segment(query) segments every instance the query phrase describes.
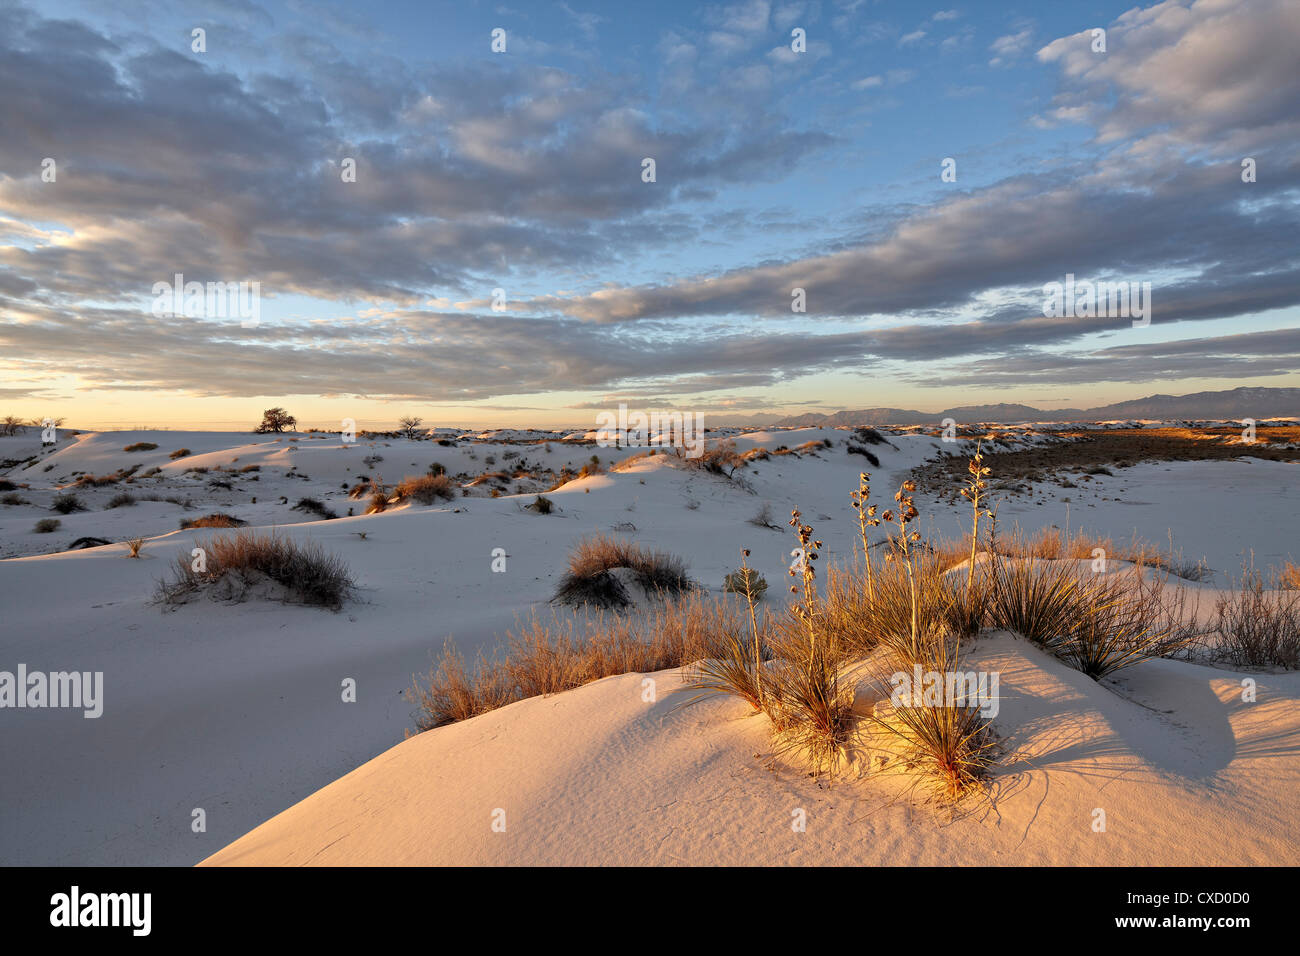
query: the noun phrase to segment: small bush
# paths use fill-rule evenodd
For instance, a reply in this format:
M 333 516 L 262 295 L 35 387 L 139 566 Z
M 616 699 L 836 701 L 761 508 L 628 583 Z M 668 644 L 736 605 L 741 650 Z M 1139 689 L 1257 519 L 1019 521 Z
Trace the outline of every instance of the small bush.
M 878 457 L 872 452 L 866 448 L 849 442 L 847 445 L 847 452 L 850 454 L 856 454 L 864 457 L 875 467 L 879 467 L 880 463 Z
M 422 476 L 408 476 L 393 489 L 399 499 L 410 498 L 423 505 L 432 505 L 438 500 L 453 500 L 455 496 L 455 484 L 444 474 L 429 474 Z
M 117 495 L 112 498 L 105 507 L 106 510 L 114 509 L 125 506 L 132 506 L 136 504 L 136 498 L 128 493 L 123 492 Z
M 233 486 L 231 482 L 225 479 L 213 478 L 208 481 L 208 487 L 221 490 L 232 490 Z
M 155 443 L 143 441 L 124 446 L 123 451 L 128 452 L 148 451 L 157 449 L 158 445 Z
M 239 472 L 240 473 L 260 472 L 260 466 L 256 464 L 251 464 L 240 467 Z
M 16 490 L 18 486 L 11 481 L 6 479 L 0 479 L 0 491 L 12 491 Z
M 137 537 L 137 538 L 128 539 L 125 543 L 128 549 L 128 557 L 138 559 L 145 539 Z
M 887 444 L 888 442 L 880 432 L 874 428 L 866 427 L 860 427 L 855 429 L 854 434 L 857 439 L 866 444 Z
M 77 495 L 68 493 L 56 496 L 51 503 L 51 509 L 65 515 L 78 511 L 83 511 L 87 510 Z
M 51 533 L 57 530 L 61 525 L 60 519 L 46 518 L 37 521 L 34 528 L 34 533 Z
M 191 455 L 191 450 L 187 448 L 180 448 L 170 453 L 168 457 L 172 460 L 176 460 Z
M 310 497 L 306 497 L 299 500 L 292 510 L 298 510 L 315 514 L 321 518 L 326 520 L 338 518 L 336 513 L 325 505 L 318 499 Z
M 179 529 L 184 530 L 204 528 L 232 528 L 246 526 L 247 522 L 224 513 L 214 513 L 194 519 L 182 519 Z
M 755 601 L 760 600 L 768 587 L 766 580 L 752 568 L 744 568 L 724 576 L 723 592 L 752 595 Z
M 16 493 L 11 493 L 3 496 L 0 500 L 4 505 L 18 505 L 27 504 L 28 502 Z
M 1300 593 L 1286 590 L 1270 591 L 1265 589 L 1262 576 L 1254 572 L 1247 572 L 1235 591 L 1217 600 L 1215 628 L 1219 639 L 1212 649 L 1213 656 L 1234 666 L 1300 668 Z
M 554 506 L 552 500 L 542 495 L 537 495 L 535 501 L 529 507 L 538 514 L 543 515 L 548 515 L 552 513 Z

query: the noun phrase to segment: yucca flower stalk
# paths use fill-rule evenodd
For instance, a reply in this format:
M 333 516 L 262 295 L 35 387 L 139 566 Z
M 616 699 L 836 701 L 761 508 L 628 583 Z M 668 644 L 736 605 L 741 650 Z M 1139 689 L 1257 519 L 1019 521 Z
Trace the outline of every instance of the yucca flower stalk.
M 747 559 L 750 554 L 749 549 L 742 549 L 742 557 L 741 572 L 743 584 L 743 592 L 747 602 L 753 642 L 755 675 L 759 709 L 764 710 L 764 697 L 762 677 L 762 665 L 760 653 L 761 640 L 758 629 L 756 615 L 756 607 L 757 597 L 754 591 L 754 577 L 747 565 Z
M 789 525 L 794 527 L 800 546 L 794 553 L 800 559 L 789 569 L 790 576 L 801 578 L 802 596 L 800 602 L 795 605 L 794 612 L 804 623 L 809 633 L 810 648 L 815 649 L 816 641 L 816 626 L 815 621 L 817 599 L 814 562 L 822 545 L 822 541 L 812 539 L 813 528 L 801 522 L 801 512 L 794 508 Z M 790 589 L 792 593 L 799 593 L 801 587 L 793 584 Z
M 984 476 L 991 473 L 991 469 L 982 465 L 982 438 L 977 444 L 975 455 L 968 465 L 969 481 L 961 490 L 961 495 L 972 503 L 973 520 L 970 557 L 966 590 L 967 600 L 969 601 L 973 585 L 975 561 L 980 520 L 982 516 L 992 514 L 982 507 L 983 492 L 987 485 Z
M 897 512 L 886 510 L 882 516 L 886 522 L 897 522 L 900 534 L 900 544 L 908 578 L 911 608 L 911 644 L 915 653 L 919 645 L 918 599 L 916 576 L 913 561 L 911 543 L 920 539 L 919 531 L 908 531 L 908 525 L 919 516 L 910 493 L 915 492 L 915 483 L 910 479 L 904 482 L 894 497 L 899 506 Z
M 868 504 L 870 474 L 862 471 L 858 489 L 851 493 L 852 503 L 857 513 L 866 568 L 867 591 L 870 602 L 875 603 L 874 573 L 871 560 L 868 528 L 880 525 L 880 519 L 875 517 L 877 506 L 873 504 Z

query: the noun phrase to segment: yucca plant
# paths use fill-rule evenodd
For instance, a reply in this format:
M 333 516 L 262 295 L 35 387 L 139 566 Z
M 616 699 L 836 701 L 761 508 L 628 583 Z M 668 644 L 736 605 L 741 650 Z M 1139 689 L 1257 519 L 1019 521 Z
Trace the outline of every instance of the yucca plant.
M 998 558 L 992 565 L 989 598 L 989 616 L 992 626 L 1011 631 L 1038 645 L 1050 649 L 1065 639 L 1090 605 L 1090 589 L 1081 583 L 1074 567 L 1067 563 L 1058 563 L 1035 559 L 1006 559 Z
M 990 721 L 982 714 L 978 705 L 968 702 L 945 701 L 937 704 L 909 700 L 892 708 L 887 716 L 871 715 L 870 722 L 902 740 L 909 759 L 922 774 L 918 782 L 946 802 L 955 802 L 980 787 L 993 762 L 995 746 Z M 959 670 L 958 644 L 940 629 L 930 629 L 922 634 L 917 645 L 897 637 L 889 640 L 887 660 L 908 674 L 919 664 L 922 672 L 946 675 Z
M 1198 636 L 1195 625 L 1183 622 L 1180 605 L 1166 600 L 1164 590 L 1167 574 L 1146 579 L 1141 566 L 1089 589 L 1089 604 L 1075 620 L 1064 640 L 1055 647 L 1055 653 L 1074 668 L 1098 681 L 1121 669 L 1148 659 L 1170 655 L 1188 646 Z

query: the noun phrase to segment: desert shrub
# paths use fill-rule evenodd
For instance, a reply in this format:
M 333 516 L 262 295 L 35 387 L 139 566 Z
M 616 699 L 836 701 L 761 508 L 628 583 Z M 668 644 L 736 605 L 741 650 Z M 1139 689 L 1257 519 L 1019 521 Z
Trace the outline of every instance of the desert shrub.
M 246 526 L 247 522 L 224 513 L 214 513 L 194 519 L 182 519 L 179 529 L 184 530 L 204 528 L 232 528 Z
M 389 496 L 387 491 L 376 489 L 370 495 L 365 513 L 366 515 L 385 512 L 389 503 Z
M 74 484 L 74 487 L 102 487 L 118 483 L 121 476 L 116 474 L 98 476 L 92 475 L 81 475 Z
M 888 442 L 880 432 L 874 428 L 868 427 L 859 427 L 854 430 L 854 435 L 858 441 L 868 444 L 887 444 Z
M 136 504 L 136 498 L 128 493 L 123 492 L 113 497 L 104 508 L 107 510 L 125 506 L 132 506 Z
M 190 449 L 186 448 L 180 448 L 170 453 L 168 457 L 172 460 L 176 460 L 190 455 L 191 453 Z
M 157 449 L 158 445 L 155 443 L 143 441 L 124 446 L 123 451 L 128 452 L 147 451 Z
M 701 469 L 710 473 L 730 478 L 734 476 L 735 471 L 746 464 L 746 459 L 737 452 L 734 441 L 726 439 L 714 443 L 711 447 L 706 447 L 700 456 L 684 459 L 689 466 Z
M 750 524 L 760 527 L 776 530 L 781 530 L 778 526 L 773 523 L 773 516 L 771 502 L 764 501 L 759 507 L 754 516 L 747 520 Z
M 138 559 L 145 539 L 137 537 L 137 538 L 128 539 L 125 543 L 128 549 L 128 557 Z
M 51 533 L 57 530 L 61 525 L 60 519 L 46 518 L 37 521 L 33 529 L 35 533 Z
M 862 446 L 848 442 L 846 451 L 850 454 L 855 454 L 863 456 L 870 462 L 873 467 L 879 467 L 880 463 L 878 457 L 868 449 Z
M 338 609 L 351 594 L 355 585 L 345 564 L 337 557 L 326 552 L 313 542 L 299 543 L 272 533 L 240 532 L 232 535 L 217 536 L 204 543 L 206 566 L 204 571 L 194 571 L 188 553 L 179 556 L 171 578 L 160 582 L 155 599 L 166 604 L 176 603 L 208 586 L 223 584 L 222 595 L 236 601 L 244 599 L 250 588 L 263 581 L 273 582 L 284 589 L 286 599 L 305 604 Z
M 1287 590 L 1300 590 L 1300 566 L 1292 562 L 1288 561 L 1280 569 L 1277 576 L 1277 588 Z
M 303 497 L 295 504 L 292 509 L 312 513 L 323 519 L 327 520 L 337 518 L 337 514 L 318 499 L 311 497 Z
M 428 474 L 423 476 L 408 476 L 394 488 L 395 494 L 400 499 L 411 498 L 423 505 L 433 505 L 438 499 L 453 500 L 455 496 L 455 484 L 444 474 Z
M 241 467 L 238 473 L 260 472 L 260 466 L 256 464 L 250 464 Z
M 18 486 L 8 479 L 0 479 L 0 491 L 12 491 L 16 490 Z
M 446 467 L 438 462 L 432 462 L 428 468 L 428 474 L 434 476 L 446 475 Z
M 648 591 L 669 595 L 677 595 L 694 587 L 685 573 L 685 564 L 680 558 L 660 552 L 650 552 L 635 544 L 610 536 L 596 535 L 578 542 L 570 555 L 567 569 L 552 600 L 559 603 L 576 605 L 589 604 L 604 608 L 623 608 L 630 602 L 626 590 L 612 571 L 621 568 L 630 570 L 639 584 Z
M 547 498 L 543 495 L 537 495 L 535 500 L 530 507 L 537 513 L 541 515 L 548 515 L 552 513 L 554 505 L 551 499 Z
M 234 485 L 228 480 L 216 478 L 213 478 L 208 480 L 208 487 L 221 490 L 232 490 Z
M 1219 598 L 1217 602 L 1214 628 L 1218 638 L 1211 650 L 1212 656 L 1234 666 L 1300 668 L 1300 593 L 1286 590 L 1272 591 L 1265 588 L 1262 575 L 1248 570 L 1232 592 Z
M 77 495 L 69 493 L 56 496 L 52 501 L 50 509 L 65 515 L 78 511 L 83 511 L 87 510 Z

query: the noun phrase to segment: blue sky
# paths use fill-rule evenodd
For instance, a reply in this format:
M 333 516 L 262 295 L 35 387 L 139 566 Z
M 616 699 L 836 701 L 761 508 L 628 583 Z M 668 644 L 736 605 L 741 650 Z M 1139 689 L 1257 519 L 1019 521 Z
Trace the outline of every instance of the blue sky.
M 697 4 L 218 2 L 54 2 L 0 5 L 0 396 L 27 416 L 56 411 L 82 424 L 236 424 L 270 404 L 285 404 L 311 424 L 390 421 L 409 412 L 443 424 L 582 424 L 617 403 L 700 410 L 717 422 L 878 405 L 932 409 L 985 401 L 1081 408 L 1158 392 L 1296 384 L 1300 357 L 1296 263 L 1300 12 L 1282 0 L 941 6 L 842 0 Z M 1142 329 L 1116 317 L 1057 323 L 1042 317 L 1042 285 L 1071 273 L 1087 279 L 1152 283 L 1152 324 Z M 151 287 L 178 273 L 196 281 L 259 281 L 262 313 L 256 329 L 220 318 L 151 315 Z M 806 288 L 808 313 L 790 313 L 792 287 Z M 655 157 L 657 182 L 640 181 L 640 160 Z M 340 181 L 342 158 L 357 160 L 357 182 Z M 1257 182 L 1240 181 L 1244 156 L 1257 160 Z M 506 30 L 506 53 L 491 52 L 492 29 Z M 807 52 L 790 50 L 792 29 L 806 31 Z M 40 178 L 45 157 L 58 161 L 57 181 Z M 940 180 L 944 158 L 956 160 L 956 182 Z M 206 30 L 206 50 L 192 50 L 192 29 Z M 493 289 L 505 289 L 507 309 L 491 309 Z M 1106 51 L 1093 50 L 1093 28 L 1106 30 Z

